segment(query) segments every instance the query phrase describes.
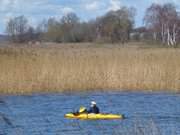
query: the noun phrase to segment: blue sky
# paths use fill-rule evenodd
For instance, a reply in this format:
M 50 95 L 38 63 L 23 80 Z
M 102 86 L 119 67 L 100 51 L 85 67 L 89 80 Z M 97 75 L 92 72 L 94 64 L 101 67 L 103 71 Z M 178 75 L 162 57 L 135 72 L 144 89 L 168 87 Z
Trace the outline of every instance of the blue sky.
M 145 9 L 153 3 L 158 3 L 162 4 L 167 2 L 171 2 L 175 4 L 179 10 L 180 8 L 180 0 L 0 0 L 0 33 L 4 33 L 5 29 L 5 25 L 9 18 L 11 18 L 15 16 L 24 15 L 29 19 L 30 24 L 35 26 L 42 20 L 50 17 L 54 17 L 59 18 L 64 15 L 70 12 L 74 12 L 79 16 L 81 20 L 87 20 L 95 18 L 104 14 L 108 11 L 111 10 L 117 10 L 123 6 L 131 7 L 135 7 L 137 9 L 136 18 L 136 26 L 139 26 L 143 24 L 142 20 L 145 12 Z

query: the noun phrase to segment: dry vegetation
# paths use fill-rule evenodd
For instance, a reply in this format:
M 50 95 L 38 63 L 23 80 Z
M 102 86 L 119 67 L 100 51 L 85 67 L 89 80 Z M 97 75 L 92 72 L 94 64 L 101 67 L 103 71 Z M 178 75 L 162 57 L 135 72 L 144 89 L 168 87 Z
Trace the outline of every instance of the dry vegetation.
M 62 91 L 69 90 L 73 91 L 78 90 L 105 90 L 109 89 L 114 90 L 171 90 L 178 91 L 180 88 L 180 49 L 147 47 L 140 45 L 130 44 L 125 47 L 117 45 L 86 44 L 60 44 L 62 45 L 54 44 L 49 45 L 47 44 L 28 47 L 23 45 L 14 47 L 12 46 L 0 48 L 0 69 L 1 73 L 0 78 L 0 93 L 14 93 L 49 92 Z

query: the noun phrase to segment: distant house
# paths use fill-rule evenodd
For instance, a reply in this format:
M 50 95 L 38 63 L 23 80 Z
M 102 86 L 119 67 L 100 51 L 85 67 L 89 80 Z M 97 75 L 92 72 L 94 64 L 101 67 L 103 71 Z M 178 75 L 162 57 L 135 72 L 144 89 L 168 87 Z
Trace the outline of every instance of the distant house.
M 147 29 L 144 27 L 138 27 L 140 28 L 135 28 L 130 34 L 130 39 L 133 40 L 139 41 L 144 39 L 147 32 Z

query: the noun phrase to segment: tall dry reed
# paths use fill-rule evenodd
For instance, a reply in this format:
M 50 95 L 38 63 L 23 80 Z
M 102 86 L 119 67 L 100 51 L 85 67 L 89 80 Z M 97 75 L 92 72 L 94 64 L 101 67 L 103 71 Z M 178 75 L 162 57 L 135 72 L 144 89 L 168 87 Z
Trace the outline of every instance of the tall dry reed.
M 147 47 L 141 48 L 135 45 L 122 47 L 117 45 L 98 45 L 84 44 L 50 45 L 44 45 L 32 47 L 25 46 L 15 47 L 0 47 L 0 93 L 16 93 L 47 92 L 64 91 L 69 90 L 73 91 L 80 90 L 148 90 L 173 90 L 178 91 L 180 88 L 180 49 L 166 48 L 151 48 Z

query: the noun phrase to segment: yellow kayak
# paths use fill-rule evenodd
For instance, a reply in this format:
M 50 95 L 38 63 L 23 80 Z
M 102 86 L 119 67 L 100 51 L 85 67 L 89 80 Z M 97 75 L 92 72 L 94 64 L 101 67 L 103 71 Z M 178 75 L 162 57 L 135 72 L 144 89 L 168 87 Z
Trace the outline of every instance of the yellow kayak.
M 64 117 L 72 119 L 76 119 L 89 120 L 87 119 L 91 120 L 106 119 L 122 119 L 125 117 L 123 115 L 113 114 L 101 114 L 103 113 L 99 114 L 85 114 L 87 113 L 81 114 L 77 114 L 69 113 L 64 115 L 66 116 Z

